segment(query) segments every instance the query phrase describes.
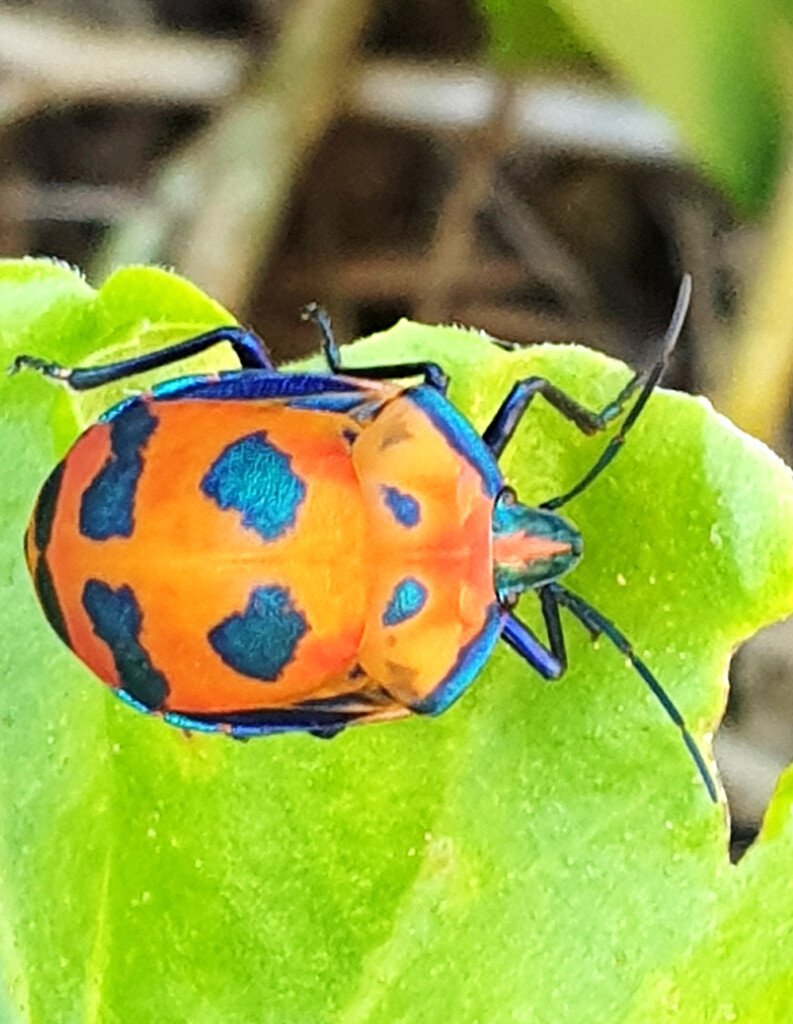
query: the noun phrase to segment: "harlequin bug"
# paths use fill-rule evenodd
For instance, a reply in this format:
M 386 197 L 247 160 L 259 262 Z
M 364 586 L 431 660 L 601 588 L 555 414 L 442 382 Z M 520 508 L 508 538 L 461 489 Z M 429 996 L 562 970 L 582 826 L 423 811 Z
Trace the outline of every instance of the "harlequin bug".
M 224 732 L 236 738 L 298 730 L 329 738 L 349 725 L 443 712 L 472 684 L 500 637 L 547 680 L 561 676 L 567 663 L 559 608 L 566 608 L 593 636 L 604 635 L 624 654 L 677 727 L 713 799 L 715 784 L 675 705 L 617 627 L 558 581 L 582 557 L 581 535 L 556 511 L 591 484 L 612 461 L 660 379 L 687 312 L 691 281 L 685 277 L 658 361 L 647 371 L 637 373 L 601 412 L 590 411 L 542 377 L 517 380 L 481 437 L 446 398 L 447 377 L 430 361 L 345 370 L 327 318 L 314 306 L 308 313 L 321 328 L 328 373 L 279 373 L 258 338 L 240 327 L 223 327 L 164 349 L 98 368 L 70 368 L 20 355 L 11 369 L 31 368 L 76 390 L 89 389 L 188 357 L 229 341 L 242 369 L 169 380 L 112 407 L 80 437 L 41 489 L 26 537 L 27 562 L 44 612 L 61 639 L 126 702 L 183 729 Z M 497 460 L 537 394 L 587 435 L 604 430 L 636 396 L 618 431 L 577 486 L 535 508 L 521 505 L 502 477 Z M 526 590 L 537 591 L 549 641 L 545 645 L 512 611 Z

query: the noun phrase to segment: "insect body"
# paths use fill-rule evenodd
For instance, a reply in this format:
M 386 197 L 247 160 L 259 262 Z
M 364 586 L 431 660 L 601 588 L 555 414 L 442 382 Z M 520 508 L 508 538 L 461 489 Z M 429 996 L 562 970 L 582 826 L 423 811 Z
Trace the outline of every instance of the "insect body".
M 174 379 L 113 407 L 79 438 L 41 490 L 26 537 L 27 559 L 39 599 L 53 628 L 85 663 L 128 702 L 183 728 L 225 732 L 238 738 L 294 730 L 330 737 L 348 725 L 444 711 L 469 686 L 501 637 L 545 678 L 557 678 L 567 666 L 559 609 L 567 608 L 593 635 L 604 634 L 627 656 L 678 727 L 712 796 L 713 782 L 674 705 L 616 627 L 558 581 L 581 557 L 578 531 L 554 511 L 589 484 L 613 458 L 660 378 L 685 316 L 690 285 L 685 278 L 660 360 L 649 372 L 637 374 L 604 410 L 593 414 L 541 377 L 517 381 L 481 437 L 445 397 L 447 378 L 435 363 L 419 363 L 341 371 L 339 352 L 323 314 L 315 309 L 330 373 L 288 375 L 274 370 L 258 338 L 239 328 L 223 328 L 147 355 L 105 367 L 68 369 L 22 355 L 12 369 L 31 367 L 76 389 L 90 388 L 192 355 L 222 341 L 230 342 L 242 364 L 239 371 Z M 637 396 L 620 429 L 579 485 L 536 509 L 521 505 L 503 479 L 497 460 L 536 393 L 587 434 L 603 429 Z M 526 589 L 538 592 L 549 639 L 544 644 L 511 610 Z M 395 381 L 414 377 L 424 381 L 407 387 Z

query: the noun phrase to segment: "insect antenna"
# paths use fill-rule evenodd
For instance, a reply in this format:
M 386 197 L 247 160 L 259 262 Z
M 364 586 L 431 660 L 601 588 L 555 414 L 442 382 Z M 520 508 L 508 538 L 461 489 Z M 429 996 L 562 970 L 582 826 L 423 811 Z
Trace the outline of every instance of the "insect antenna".
M 672 700 L 642 659 L 635 654 L 629 641 L 611 622 L 581 598 L 557 583 L 550 583 L 544 588 L 558 604 L 568 609 L 591 633 L 604 635 L 628 660 L 661 705 L 669 718 L 679 730 L 682 739 L 713 802 L 717 802 L 716 785 L 701 753 L 687 727 L 681 714 Z
M 691 276 L 687 273 L 682 278 L 674 310 L 665 334 L 659 357 L 649 370 L 632 378 L 610 405 L 600 415 L 605 420 L 610 419 L 646 374 L 646 378 L 635 402 L 631 408 L 618 432 L 609 442 L 593 466 L 575 486 L 564 494 L 542 503 L 539 508 L 551 510 L 561 507 L 588 487 L 614 459 L 624 443 L 626 435 L 638 418 L 665 371 L 669 357 L 679 338 L 689 307 L 692 287 Z

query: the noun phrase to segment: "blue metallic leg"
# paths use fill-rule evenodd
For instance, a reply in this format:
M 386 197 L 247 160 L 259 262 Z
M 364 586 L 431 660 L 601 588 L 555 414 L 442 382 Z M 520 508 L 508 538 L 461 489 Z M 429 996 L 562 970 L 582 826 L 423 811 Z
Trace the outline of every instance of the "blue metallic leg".
M 544 678 L 548 680 L 556 680 L 563 675 L 567 667 L 567 659 L 563 634 L 559 614 L 558 603 L 547 586 L 539 589 L 539 595 L 549 643 L 549 647 L 545 646 L 527 625 L 512 614 L 506 615 L 502 629 L 501 638 L 506 642 Z
M 33 369 L 45 376 L 62 382 L 74 390 L 85 390 L 104 385 L 138 373 L 165 366 L 200 353 L 219 343 L 227 342 L 231 345 L 243 368 L 276 371 L 266 353 L 263 343 L 252 333 L 240 327 L 222 327 L 164 348 L 103 366 L 69 368 L 28 355 L 18 355 L 8 372 L 13 374 L 22 369 Z
M 510 646 L 545 679 L 552 680 L 558 679 L 562 675 L 564 668 L 554 656 L 552 652 L 548 650 L 530 629 L 514 615 L 510 614 L 505 617 L 500 637 Z
M 628 639 L 607 619 L 581 598 L 557 583 L 551 583 L 542 589 L 548 593 L 548 600 L 567 609 L 594 635 L 604 635 L 628 659 L 635 670 L 662 706 L 667 715 L 678 729 L 712 800 L 717 801 L 716 787 L 705 761 L 676 706 L 647 666 L 634 652 Z
M 551 652 L 560 665 L 560 675 L 566 671 L 568 664 L 564 636 L 560 619 L 558 602 L 548 586 L 542 586 L 538 591 L 543 616 Z
M 330 370 L 335 374 L 342 374 L 349 377 L 360 377 L 374 380 L 406 378 L 416 376 L 423 376 L 425 384 L 432 387 L 445 397 L 448 388 L 449 380 L 442 368 L 432 361 L 385 365 L 362 368 L 342 367 L 340 350 L 333 334 L 327 313 L 315 303 L 310 303 L 303 311 L 303 319 L 314 321 L 320 329 L 323 340 L 323 351 Z
M 641 382 L 642 376 L 637 374 L 615 400 L 599 413 L 592 412 L 581 405 L 545 378 L 539 377 L 529 377 L 516 382 L 481 436 L 496 458 L 502 454 L 535 395 L 540 394 L 559 412 L 585 434 L 592 435 L 606 428 L 611 420 L 619 414 L 623 403 Z
M 535 395 L 540 394 L 566 418 L 588 436 L 603 430 L 621 414 L 626 403 L 639 388 L 640 393 L 618 433 L 609 443 L 595 464 L 579 483 L 565 494 L 542 504 L 540 508 L 555 509 L 564 504 L 590 484 L 614 458 L 664 372 L 669 357 L 679 337 L 688 308 L 691 292 L 691 277 L 684 274 L 675 307 L 658 360 L 649 370 L 636 373 L 615 398 L 599 412 L 588 410 L 544 378 L 534 376 L 515 383 L 483 435 L 483 439 L 497 459 L 503 452 Z

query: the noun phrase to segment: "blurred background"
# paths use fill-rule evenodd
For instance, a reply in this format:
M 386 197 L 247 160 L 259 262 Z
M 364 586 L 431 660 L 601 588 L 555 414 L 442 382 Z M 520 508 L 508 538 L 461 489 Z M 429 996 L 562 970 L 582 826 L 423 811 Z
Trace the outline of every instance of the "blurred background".
M 790 393 L 793 374 L 793 173 L 789 140 L 793 95 L 793 3 L 789 0 L 667 0 L 661 5 L 630 0 L 141 0 L 25 0 L 0 3 L 0 256 L 50 255 L 81 266 L 95 285 L 121 263 L 150 262 L 176 267 L 261 333 L 277 361 L 312 350 L 316 340 L 297 318 L 301 305 L 318 298 L 329 308 L 341 339 L 386 328 L 400 317 L 465 323 L 518 343 L 578 341 L 642 366 L 668 318 L 683 269 L 695 277 L 692 311 L 668 383 L 710 397 L 718 409 L 790 459 Z M 793 627 L 781 623 L 747 643 L 733 660 L 731 700 L 715 745 L 734 815 L 733 856 L 737 859 L 755 835 L 780 769 L 793 757 Z

